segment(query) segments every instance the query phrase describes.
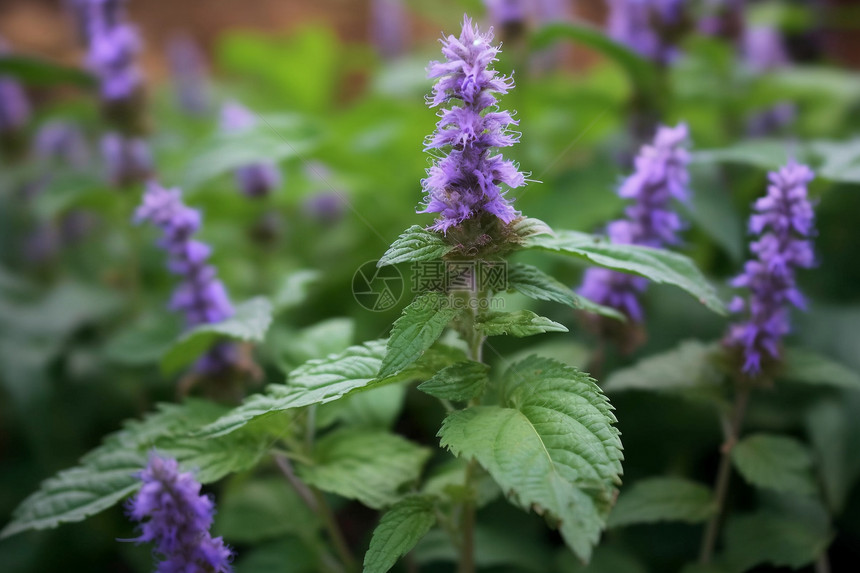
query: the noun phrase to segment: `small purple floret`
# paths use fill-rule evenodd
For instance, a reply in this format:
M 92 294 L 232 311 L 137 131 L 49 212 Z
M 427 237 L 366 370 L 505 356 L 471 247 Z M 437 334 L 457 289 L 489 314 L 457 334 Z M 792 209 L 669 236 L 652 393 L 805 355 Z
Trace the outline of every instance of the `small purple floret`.
M 106 167 L 108 180 L 114 185 L 121 185 L 144 180 L 154 173 L 154 166 L 151 151 L 148 143 L 145 139 L 138 137 L 129 137 L 115 132 L 104 134 L 101 143 L 102 157 Z
M 265 161 L 241 166 L 235 170 L 235 177 L 238 188 L 248 197 L 256 198 L 265 196 L 281 185 L 282 181 L 281 171 L 274 163 Z M 257 123 L 257 118 L 252 112 L 237 102 L 229 102 L 222 108 L 221 125 L 224 132 L 240 132 L 253 128 Z
M 130 518 L 141 523 L 141 535 L 132 541 L 140 543 L 155 543 L 155 551 L 162 557 L 156 571 L 160 573 L 230 573 L 233 554 L 221 537 L 212 537 L 209 531 L 211 527 L 215 510 L 212 498 L 200 493 L 201 486 L 191 473 L 181 473 L 176 460 L 164 458 L 152 454 L 147 467 L 138 475 L 143 484 L 135 497 L 130 499 L 127 507 Z
M 499 48 L 492 45 L 492 31 L 482 35 L 467 16 L 460 37 L 449 36 L 442 41 L 446 62 L 432 62 L 428 70 L 428 77 L 438 79 L 427 105 L 434 107 L 453 102 L 452 106 L 441 110 L 435 132 L 426 141 L 426 150 L 447 150 L 447 155 L 436 160 L 421 183 L 426 194 L 424 208 L 419 213 L 440 213 L 431 229 L 443 232 L 483 212 L 494 215 L 507 224 L 519 215 L 503 192 L 501 184 L 513 189 L 524 185 L 524 176 L 513 162 L 490 152 L 493 147 L 509 147 L 519 140 L 519 134 L 509 131 L 509 127 L 518 123 L 509 112 L 497 108 L 496 94 L 505 95 L 513 86 L 513 80 L 487 67 L 497 59 Z
M 807 166 L 791 162 L 776 172 L 770 173 L 767 194 L 756 201 L 749 225 L 750 232 L 761 236 L 750 245 L 755 258 L 746 263 L 742 274 L 733 280 L 732 286 L 749 289 L 749 298 L 746 302 L 738 297 L 732 301 L 731 310 L 738 312 L 746 311 L 747 321 L 732 326 L 726 339 L 726 345 L 742 349 L 744 359 L 742 371 L 751 377 L 761 373 L 764 358 L 778 360 L 780 356 L 779 348 L 781 340 L 790 331 L 789 310 L 791 306 L 805 309 L 805 300 L 795 283 L 795 271 L 799 268 L 809 268 L 815 264 L 811 238 L 815 233 L 813 207 L 807 196 L 807 185 L 815 176 Z

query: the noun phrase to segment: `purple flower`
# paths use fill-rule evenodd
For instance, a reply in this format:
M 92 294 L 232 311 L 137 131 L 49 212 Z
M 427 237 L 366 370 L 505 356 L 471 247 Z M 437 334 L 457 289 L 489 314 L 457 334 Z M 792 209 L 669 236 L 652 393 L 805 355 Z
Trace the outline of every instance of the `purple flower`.
M 207 112 L 211 105 L 211 96 L 207 70 L 204 56 L 197 44 L 188 35 L 181 35 L 172 37 L 167 48 L 169 62 L 176 91 L 177 100 L 181 109 L 191 114 L 202 114 Z
M 426 150 L 447 149 L 447 155 L 436 160 L 421 183 L 426 194 L 423 213 L 440 213 L 431 229 L 445 233 L 450 228 L 483 213 L 494 215 L 507 224 L 519 215 L 505 195 L 500 185 L 516 188 L 524 185 L 524 176 L 514 163 L 499 154 L 491 154 L 491 148 L 511 146 L 519 140 L 519 134 L 509 131 L 509 126 L 518 124 L 507 111 L 496 109 L 496 94 L 505 95 L 513 86 L 512 78 L 502 76 L 488 67 L 496 58 L 499 48 L 491 45 L 492 32 L 482 35 L 466 16 L 460 37 L 449 36 L 442 40 L 446 62 L 432 62 L 428 70 L 428 77 L 437 79 L 432 97 L 428 98 L 428 106 L 434 107 L 453 102 L 451 106 L 440 111 L 435 133 L 426 141 Z
M 339 192 L 332 191 L 318 193 L 312 196 L 305 201 L 303 205 L 303 210 L 306 215 L 313 220 L 325 224 L 331 224 L 336 222 L 342 218 L 345 208 L 344 200 Z
M 402 0 L 371 0 L 371 36 L 378 51 L 384 58 L 389 59 L 400 56 L 404 51 L 407 43 L 408 27 L 408 21 Z
M 275 164 L 270 162 L 258 162 L 242 166 L 235 170 L 236 183 L 240 190 L 248 197 L 261 197 L 267 195 L 273 190 L 279 187 L 282 181 L 281 172 Z M 255 115 L 249 110 L 237 102 L 229 102 L 223 106 L 221 122 L 222 128 L 225 132 L 241 132 L 252 128 L 258 123 Z
M 44 161 L 64 164 L 76 168 L 80 168 L 86 165 L 90 157 L 88 144 L 81 130 L 77 125 L 62 121 L 51 121 L 40 127 L 35 137 L 34 148 L 34 155 Z
M 619 196 L 634 200 L 625 210 L 625 219 L 609 223 L 608 234 L 612 243 L 641 245 L 655 248 L 679 244 L 678 234 L 683 225 L 678 215 L 672 208 L 672 200 L 687 201 L 689 192 L 688 188 L 689 178 L 687 170 L 689 155 L 684 146 L 688 139 L 688 129 L 684 123 L 673 128 L 660 126 L 652 144 L 643 146 L 635 161 L 635 172 L 624 181 L 619 190 Z M 599 268 L 590 268 L 586 271 L 580 294 L 587 298 L 619 310 L 636 322 L 642 321 L 643 313 L 637 296 L 647 288 L 648 281 L 644 278 Z
M 104 135 L 101 142 L 101 148 L 103 160 L 106 166 L 108 179 L 114 185 L 123 185 L 147 179 L 154 171 L 153 160 L 149 146 L 145 139 L 137 137 L 129 137 L 113 132 Z
M 16 79 L 6 76 L 0 76 L 0 134 L 18 131 L 24 127 L 30 119 L 31 109 L 25 93 L 21 85 Z M 9 51 L 4 41 L 0 37 L 0 55 L 6 55 Z
M 161 229 L 164 235 L 160 245 L 169 253 L 168 269 L 182 278 L 170 302 L 171 309 L 184 312 L 188 329 L 201 324 L 220 322 L 232 316 L 234 312 L 225 288 L 216 275 L 215 269 L 206 263 L 211 253 L 210 246 L 191 238 L 201 226 L 201 214 L 183 203 L 179 189 L 166 189 L 150 180 L 141 205 L 135 215 L 135 222 L 148 221 Z M 238 358 L 236 346 L 229 343 L 215 345 L 198 363 L 198 370 L 209 373 L 223 371 L 227 365 L 235 363 Z
M 609 35 L 617 41 L 624 44 L 644 57 L 662 64 L 670 63 L 677 55 L 677 50 L 666 37 L 666 30 L 680 24 L 683 16 L 684 0 L 609 0 L 610 13 L 608 23 Z
M 141 523 L 141 535 L 132 541 L 140 543 L 155 543 L 155 549 L 162 559 L 157 568 L 157 573 L 230 573 L 233 554 L 221 537 L 213 538 L 209 531 L 213 521 L 214 505 L 212 498 L 200 493 L 201 486 L 191 473 L 180 473 L 177 461 L 152 454 L 147 467 L 138 475 L 143 484 L 137 495 L 129 500 L 127 510 L 130 518 Z
M 527 19 L 527 0 L 483 0 L 493 24 L 502 27 L 507 26 L 520 25 L 524 24 Z
M 780 32 L 770 26 L 747 26 L 744 32 L 742 51 L 747 63 L 752 70 L 761 73 L 787 64 L 789 60 Z
M 808 199 L 806 186 L 815 176 L 807 166 L 791 162 L 776 172 L 770 173 L 767 194 L 756 201 L 749 225 L 750 232 L 761 236 L 750 245 L 755 257 L 744 265 L 744 273 L 733 280 L 732 285 L 749 289 L 749 299 L 745 303 L 739 296 L 733 300 L 730 307 L 735 312 L 746 311 L 747 320 L 731 327 L 725 341 L 728 346 L 739 348 L 743 351 L 742 372 L 753 377 L 760 373 L 765 359 L 778 360 L 780 339 L 790 331 L 789 306 L 805 308 L 804 298 L 795 283 L 795 269 L 808 268 L 814 264 L 814 256 L 810 237 L 814 234 L 814 214 L 812 205 Z
M 87 59 L 89 66 L 99 78 L 102 97 L 108 101 L 124 100 L 130 98 L 142 84 L 143 77 L 136 61 L 137 54 L 140 50 L 140 40 L 136 30 L 128 24 L 119 24 L 111 27 L 100 25 L 93 28 L 90 37 L 89 53 Z

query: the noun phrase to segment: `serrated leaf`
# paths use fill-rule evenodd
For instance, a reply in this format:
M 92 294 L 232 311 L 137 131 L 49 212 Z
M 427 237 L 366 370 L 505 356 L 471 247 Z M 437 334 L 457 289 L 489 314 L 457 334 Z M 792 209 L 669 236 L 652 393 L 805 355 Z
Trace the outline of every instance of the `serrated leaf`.
M 447 400 L 462 401 L 467 401 L 481 394 L 488 383 L 489 366 L 475 361 L 467 361 L 454 364 L 445 368 L 437 373 L 431 378 L 418 386 L 418 389 L 434 397 Z
M 197 359 L 220 338 L 249 342 L 262 342 L 271 323 L 272 317 L 272 303 L 264 297 L 257 297 L 236 305 L 234 315 L 228 319 L 217 323 L 202 324 L 189 331 L 176 341 L 161 360 L 162 370 L 166 373 L 174 373 Z
M 307 269 L 303 269 L 292 272 L 285 277 L 273 300 L 274 312 L 277 313 L 293 308 L 304 302 L 310 292 L 310 287 L 319 281 L 321 277 L 321 273 L 319 271 Z
M 391 245 L 376 265 L 380 266 L 393 265 L 403 262 L 414 262 L 438 260 L 455 248 L 445 242 L 442 236 L 438 233 L 429 231 L 417 225 L 413 225 L 401 234 Z
M 609 514 L 621 473 L 622 448 L 611 406 L 594 381 L 588 375 L 552 360 L 534 356 L 511 366 L 503 380 L 499 406 L 479 406 L 453 412 L 446 418 L 439 433 L 441 444 L 459 457 L 475 458 L 520 506 L 534 509 L 557 523 L 565 542 L 581 559 L 588 559 Z
M 379 509 L 392 505 L 401 497 L 400 487 L 417 479 L 431 453 L 429 449 L 419 446 L 397 435 L 377 430 L 358 430 L 351 428 L 345 428 L 326 435 L 317 442 L 313 454 L 313 465 L 297 465 L 297 473 L 306 483 L 321 490 L 359 501 L 370 508 Z
M 767 434 L 754 434 L 743 439 L 733 447 L 731 454 L 733 462 L 738 471 L 751 485 L 796 494 L 809 495 L 815 492 L 815 486 L 811 471 L 812 461 L 809 452 L 803 444 L 792 438 L 784 436 Z
M 569 330 L 564 326 L 545 317 L 540 316 L 529 310 L 520 310 L 513 312 L 489 312 L 480 317 L 475 326 L 486 336 L 510 335 L 517 337 L 525 337 L 548 332 L 565 332 Z
M 175 457 L 186 471 L 193 470 L 200 481 L 206 483 L 219 479 L 231 471 L 239 471 L 252 466 L 259 460 L 265 449 L 265 437 L 240 434 L 224 439 L 205 441 L 187 438 L 191 431 L 224 413 L 225 408 L 204 401 L 189 401 L 182 405 L 160 405 L 158 410 L 141 421 L 128 422 L 124 429 L 107 437 L 102 445 L 85 455 L 77 467 L 63 471 L 42 483 L 39 490 L 26 499 L 14 512 L 12 521 L 0 532 L 0 538 L 30 529 L 45 529 L 69 522 L 80 521 L 113 505 L 139 488 L 140 482 L 135 476 L 146 464 L 149 450 L 155 449 L 160 454 Z
M 513 290 L 533 299 L 561 303 L 573 308 L 587 311 L 625 321 L 626 317 L 618 311 L 612 308 L 598 304 L 574 293 L 572 289 L 563 284 L 534 266 L 521 263 L 516 263 L 508 269 L 508 284 L 509 290 Z
M 425 351 L 438 340 L 445 328 L 460 312 L 451 306 L 447 296 L 437 293 L 426 293 L 419 296 L 405 308 L 401 316 L 396 320 L 387 344 L 387 350 L 379 371 L 379 377 L 383 378 L 394 375 L 418 360 Z
M 250 396 L 239 406 L 200 431 L 201 435 L 213 437 L 230 433 L 257 419 L 295 408 L 331 402 L 351 393 L 402 381 L 431 376 L 441 368 L 464 358 L 462 351 L 439 345 L 427 351 L 417 363 L 393 376 L 381 378 L 378 373 L 386 352 L 386 340 L 378 340 L 350 347 L 340 353 L 331 355 L 323 359 L 312 360 L 297 368 L 289 374 L 287 384 L 270 384 L 264 393 Z
M 614 371 L 601 386 L 608 393 L 638 390 L 660 392 L 677 392 L 690 397 L 719 398 L 723 377 L 714 362 L 715 357 L 719 351 L 719 345 L 715 343 L 705 343 L 695 340 L 687 340 L 671 350 L 645 358 L 630 367 Z
M 765 512 L 750 515 L 730 517 L 725 527 L 725 560 L 731 572 L 740 573 L 748 571 L 757 565 L 766 563 L 798 569 L 812 563 L 826 548 L 830 542 L 829 532 L 813 524 L 797 518 Z
M 405 498 L 394 505 L 383 515 L 372 536 L 368 550 L 365 555 L 363 569 L 364 573 L 384 573 L 390 570 L 399 558 L 408 553 L 433 526 L 436 522 L 433 497 L 428 496 L 414 495 Z
M 724 305 L 714 290 L 691 260 L 679 254 L 666 250 L 633 245 L 611 243 L 605 239 L 588 234 L 571 231 L 556 231 L 555 236 L 540 235 L 527 238 L 524 242 L 524 247 L 559 253 L 580 258 L 600 266 L 645 277 L 654 282 L 674 285 L 688 292 L 709 308 L 720 314 L 725 314 Z
M 702 484 L 681 478 L 667 477 L 659 477 L 640 480 L 628 489 L 623 490 L 609 518 L 607 526 L 611 528 L 646 523 L 665 521 L 679 521 L 689 523 L 697 523 L 704 522 L 714 514 L 716 507 L 710 488 Z
M 860 374 L 828 358 L 806 349 L 798 348 L 787 348 L 784 352 L 784 357 L 780 377 L 797 382 L 815 385 L 826 385 L 849 390 L 860 390 Z

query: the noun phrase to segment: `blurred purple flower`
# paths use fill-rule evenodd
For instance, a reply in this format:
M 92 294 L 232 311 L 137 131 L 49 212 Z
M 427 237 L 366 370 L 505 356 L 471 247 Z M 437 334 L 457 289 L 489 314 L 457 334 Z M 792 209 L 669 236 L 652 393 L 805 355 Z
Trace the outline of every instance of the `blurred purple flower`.
M 233 554 L 221 537 L 213 538 L 209 531 L 212 525 L 215 511 L 213 499 L 200 493 L 201 486 L 191 473 L 180 473 L 177 461 L 152 454 L 147 467 L 138 475 L 143 484 L 136 496 L 130 499 L 127 506 L 128 514 L 132 519 L 141 523 L 141 535 L 132 541 L 155 544 L 155 550 L 162 558 L 157 568 L 157 573 L 230 573 Z
M 318 193 L 310 197 L 304 202 L 303 209 L 304 213 L 310 218 L 320 223 L 329 224 L 336 222 L 342 218 L 345 208 L 344 200 L 339 192 L 332 191 Z
M 31 109 L 22 85 L 15 78 L 8 76 L 0 76 L 0 134 L 18 131 L 26 125 L 31 115 Z M 9 50 L 4 40 L 0 37 L 0 55 L 8 54 Z
M 137 137 L 129 137 L 114 132 L 105 134 L 102 139 L 101 146 L 102 156 L 106 166 L 108 179 L 112 184 L 120 186 L 139 181 L 143 181 L 152 175 L 154 171 L 153 160 L 149 146 L 145 139 Z
M 770 26 L 747 26 L 744 32 L 742 52 L 748 65 L 755 72 L 764 72 L 785 65 L 790 61 L 780 32 Z
M 76 168 L 82 168 L 87 164 L 90 158 L 89 148 L 85 137 L 79 126 L 72 123 L 57 120 L 46 123 L 40 127 L 35 137 L 33 152 L 35 156 L 43 161 L 62 164 Z
M 483 0 L 493 25 L 501 27 L 524 24 L 527 19 L 528 11 L 527 6 L 528 0 Z
M 128 24 L 119 24 L 111 27 L 100 25 L 93 27 L 90 37 L 89 52 L 87 58 L 88 65 L 99 78 L 102 98 L 108 101 L 122 100 L 130 98 L 142 84 L 143 76 L 135 60 L 141 46 L 137 31 Z
M 736 296 L 729 308 L 735 312 L 747 311 L 747 320 L 733 326 L 725 339 L 727 346 L 739 348 L 744 352 L 742 371 L 751 377 L 760 374 L 765 359 L 779 360 L 779 347 L 782 337 L 790 332 L 789 307 L 805 308 L 805 301 L 795 282 L 796 268 L 810 268 L 815 263 L 811 239 L 815 232 L 813 207 L 807 196 L 807 185 L 815 176 L 807 166 L 791 162 L 778 171 L 770 173 L 767 194 L 756 201 L 749 225 L 750 232 L 761 236 L 750 245 L 755 258 L 746 263 L 742 274 L 733 280 L 732 285 L 750 290 L 748 302 Z
M 684 5 L 684 0 L 609 0 L 610 13 L 608 23 L 608 31 L 610 36 L 617 41 L 624 44 L 644 57 L 662 64 L 670 63 L 677 55 L 677 50 L 665 37 L 665 29 L 678 25 L 682 21 Z
M 232 316 L 234 312 L 225 288 L 216 275 L 216 270 L 206 263 L 211 254 L 211 247 L 191 238 L 201 227 L 201 214 L 183 203 L 180 189 L 166 189 L 153 181 L 149 181 L 142 202 L 135 215 L 135 222 L 148 221 L 162 230 L 164 235 L 160 244 L 168 253 L 168 269 L 183 279 L 172 296 L 171 309 L 184 312 L 188 329 L 201 324 L 220 322 Z M 236 345 L 226 343 L 216 345 L 197 363 L 198 370 L 209 373 L 215 373 L 234 363 L 238 357 Z
M 406 11 L 401 0 L 371 0 L 371 36 L 378 51 L 385 59 L 391 59 L 400 56 L 405 51 L 409 30 L 409 24 Z
M 445 233 L 448 229 L 482 213 L 492 214 L 507 224 L 519 215 L 502 191 L 501 184 L 514 188 L 524 185 L 524 176 L 514 163 L 499 154 L 491 154 L 491 148 L 511 146 L 519 140 L 519 134 L 509 131 L 509 127 L 518 123 L 509 112 L 497 109 L 497 99 L 494 94 L 505 95 L 513 86 L 512 78 L 502 76 L 487 67 L 495 60 L 500 48 L 491 45 L 492 32 L 482 35 L 466 16 L 459 39 L 451 35 L 442 40 L 446 62 L 431 62 L 428 72 L 429 78 L 438 78 L 427 104 L 432 108 L 455 101 L 451 107 L 442 109 L 435 131 L 426 142 L 426 150 L 447 149 L 447 155 L 435 161 L 422 183 L 426 195 L 423 213 L 440 213 L 431 229 Z
M 168 58 L 175 87 L 177 100 L 181 109 L 190 114 L 205 114 L 211 107 L 211 94 L 205 57 L 197 44 L 188 35 L 179 35 L 171 38 L 167 50 Z
M 235 170 L 235 175 L 237 186 L 246 196 L 254 198 L 265 196 L 282 184 L 281 170 L 273 163 L 267 161 L 254 163 L 242 166 Z M 253 128 L 257 123 L 257 118 L 252 112 L 237 102 L 228 102 L 223 106 L 222 111 L 221 123 L 223 131 L 228 133 L 235 132 L 241 132 Z
M 621 244 L 632 244 L 657 248 L 677 244 L 679 240 L 678 233 L 683 226 L 678 214 L 672 209 L 671 200 L 687 201 L 689 178 L 687 170 L 689 155 L 685 147 L 688 140 L 688 129 L 684 123 L 673 128 L 660 126 L 652 144 L 643 146 L 635 160 L 635 172 L 626 179 L 619 189 L 619 196 L 634 200 L 625 210 L 626 218 L 609 224 L 608 233 L 611 242 Z M 617 309 L 638 323 L 644 318 L 638 297 L 647 287 L 648 281 L 644 278 L 599 268 L 588 268 L 579 292 L 584 297 Z
M 699 20 L 698 25 L 698 29 L 702 34 L 710 36 L 730 36 L 738 27 L 743 18 L 743 8 L 744 0 L 706 0 L 703 4 L 704 14 Z

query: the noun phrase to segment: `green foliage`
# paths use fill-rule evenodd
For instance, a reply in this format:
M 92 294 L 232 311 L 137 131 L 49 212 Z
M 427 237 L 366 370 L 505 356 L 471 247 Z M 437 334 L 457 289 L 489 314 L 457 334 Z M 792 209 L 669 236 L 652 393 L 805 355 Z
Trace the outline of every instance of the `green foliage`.
M 800 495 L 810 495 L 816 490 L 811 471 L 812 461 L 807 448 L 797 440 L 784 436 L 764 434 L 756 434 L 743 438 L 732 450 L 732 460 L 741 475 L 752 485 Z
M 675 285 L 690 293 L 714 312 L 725 313 L 724 306 L 716 294 L 712 286 L 707 282 L 698 269 L 688 258 L 670 251 L 632 245 L 615 244 L 601 238 L 587 234 L 571 231 L 556 231 L 554 236 L 538 235 L 529 237 L 523 242 L 526 248 L 544 250 L 584 259 L 594 264 L 615 270 L 643 276 L 654 282 Z
M 571 289 L 534 266 L 521 263 L 516 263 L 508 268 L 508 283 L 509 289 L 520 293 L 532 299 L 556 302 L 575 308 L 625 321 L 626 317 L 615 309 L 598 304 L 575 294 Z
M 404 309 L 402 316 L 395 322 L 378 375 L 383 378 L 394 375 L 408 367 L 421 357 L 424 352 L 437 341 L 446 327 L 459 313 L 450 303 L 449 299 L 444 295 L 432 292 L 420 295 Z
M 429 449 L 421 447 L 399 436 L 383 431 L 345 428 L 326 435 L 314 446 L 312 465 L 298 465 L 297 473 L 305 482 L 324 491 L 334 493 L 349 499 L 354 499 L 371 508 L 380 509 L 396 503 L 401 496 L 401 488 L 417 479 L 431 453 Z
M 848 390 L 860 390 L 860 374 L 826 357 L 806 349 L 796 348 L 787 348 L 784 352 L 783 364 L 780 376 L 789 380 L 806 384 L 831 386 Z
M 0 75 L 14 77 L 23 83 L 36 86 L 49 86 L 57 84 L 67 84 L 86 89 L 93 88 L 97 85 L 93 75 L 80 69 L 68 67 L 42 59 L 28 56 L 4 54 L 0 56 Z
M 320 281 L 321 277 L 319 271 L 308 269 L 300 269 L 289 274 L 285 277 L 281 286 L 273 298 L 274 311 L 277 313 L 291 309 L 303 303 L 309 294 L 312 287 Z
M 436 522 L 433 497 L 414 495 L 405 498 L 394 505 L 383 515 L 372 536 L 369 547 L 364 559 L 363 573 L 384 573 L 390 570 L 399 558 L 409 552 Z
M 751 570 L 755 565 L 768 564 L 796 569 L 809 565 L 825 550 L 830 541 L 830 535 L 826 528 L 812 520 L 766 512 L 729 518 L 725 531 L 725 556 L 726 568 L 733 573 L 740 573 Z
M 440 399 L 459 401 L 468 401 L 481 395 L 489 381 L 488 374 L 490 369 L 487 365 L 473 361 L 466 361 L 453 364 L 437 372 L 433 377 L 419 385 L 418 389 L 430 395 Z
M 103 444 L 83 457 L 77 467 L 63 471 L 42 483 L 39 490 L 24 501 L 16 510 L 11 521 L 0 534 L 3 538 L 28 529 L 45 529 L 69 522 L 79 521 L 110 507 L 138 489 L 140 482 L 135 475 L 145 467 L 149 450 L 177 458 L 184 470 L 193 470 L 197 479 L 204 483 L 215 481 L 229 473 L 250 468 L 257 463 L 265 450 L 266 437 L 259 434 L 235 434 L 230 437 L 206 441 L 189 437 L 189 433 L 198 427 L 213 420 L 225 411 L 223 407 L 203 401 L 189 401 L 182 405 L 162 404 L 158 410 L 141 421 L 128 422 L 124 429 L 105 438 Z
M 272 303 L 264 297 L 258 297 L 236 305 L 234 315 L 228 319 L 218 323 L 201 324 L 181 336 L 161 359 L 162 370 L 167 373 L 173 373 L 197 359 L 220 338 L 248 342 L 262 342 L 271 323 L 272 317 Z
M 714 514 L 716 507 L 710 488 L 699 483 L 676 477 L 658 477 L 638 481 L 632 487 L 623 490 L 614 509 L 610 515 L 607 526 L 611 528 L 631 525 L 664 521 L 679 521 L 689 523 L 702 523 Z
M 478 330 L 487 336 L 511 335 L 517 337 L 525 337 L 548 332 L 568 332 L 568 328 L 545 317 L 540 316 L 529 310 L 520 310 L 513 312 L 489 312 L 481 315 L 475 325 Z
M 511 497 L 516 503 L 525 508 L 538 507 L 559 529 L 566 543 L 583 559 L 588 559 L 609 514 L 621 471 L 621 444 L 610 405 L 593 380 L 581 372 L 549 359 L 531 357 L 510 367 L 502 383 L 500 405 L 472 407 L 448 414 L 439 433 L 442 445 L 460 457 L 476 459 Z
M 446 254 L 453 250 L 453 246 L 446 243 L 438 233 L 431 232 L 417 225 L 413 225 L 401 234 L 391 245 L 378 262 L 378 266 L 392 265 L 404 262 L 411 262 L 430 261 L 440 259 Z

